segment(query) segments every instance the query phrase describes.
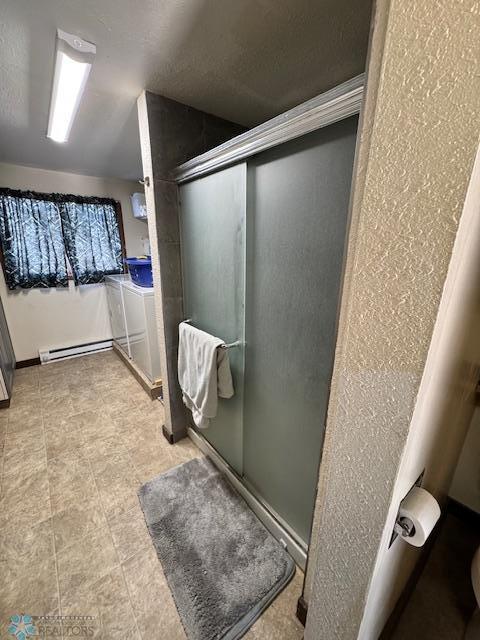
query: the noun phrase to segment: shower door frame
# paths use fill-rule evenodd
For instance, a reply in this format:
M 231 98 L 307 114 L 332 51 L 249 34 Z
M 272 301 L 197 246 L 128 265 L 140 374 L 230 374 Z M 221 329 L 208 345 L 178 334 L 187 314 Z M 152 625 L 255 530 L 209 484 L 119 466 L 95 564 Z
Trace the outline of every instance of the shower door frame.
M 178 186 L 237 163 L 268 149 L 278 146 L 302 136 L 355 115 L 360 114 L 364 95 L 365 74 L 361 74 L 276 117 L 180 165 L 172 173 L 172 177 Z M 188 435 L 195 443 L 227 477 L 267 528 L 286 548 L 297 564 L 305 571 L 308 551 L 308 546 L 274 510 L 246 487 L 242 479 L 229 464 L 201 434 L 189 426 Z M 342 294 L 344 268 L 342 268 L 339 302 Z M 358 143 L 357 139 L 353 171 L 354 176 Z M 346 241 L 349 233 L 349 224 L 347 223 Z M 348 217 L 350 217 L 351 200 L 350 200 Z M 357 131 L 361 130 L 360 123 Z

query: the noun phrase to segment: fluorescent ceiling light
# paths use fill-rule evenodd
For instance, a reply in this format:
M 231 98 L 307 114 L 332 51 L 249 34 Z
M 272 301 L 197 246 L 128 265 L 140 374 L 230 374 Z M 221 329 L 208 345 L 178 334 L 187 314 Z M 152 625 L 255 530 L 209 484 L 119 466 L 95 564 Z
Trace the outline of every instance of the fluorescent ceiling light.
M 63 143 L 68 140 L 73 121 L 77 112 L 93 61 L 96 51 L 96 46 L 64 31 L 57 30 L 57 41 L 55 67 L 49 117 L 47 133 L 47 137 L 57 142 Z

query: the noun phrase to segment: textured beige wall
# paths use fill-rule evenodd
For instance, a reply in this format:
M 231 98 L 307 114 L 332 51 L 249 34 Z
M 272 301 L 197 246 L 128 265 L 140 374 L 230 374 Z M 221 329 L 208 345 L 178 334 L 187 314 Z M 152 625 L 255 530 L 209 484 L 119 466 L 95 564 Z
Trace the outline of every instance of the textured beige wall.
M 367 79 L 367 92 L 352 204 L 352 222 L 341 311 L 338 343 L 315 517 L 315 529 L 307 588 L 309 611 L 305 639 L 357 638 L 369 585 L 387 517 L 425 363 L 476 150 L 480 123 L 479 50 L 479 4 L 471 0 L 444 2 L 429 0 L 395 0 L 378 2 Z
M 102 283 L 75 287 L 71 281 L 68 288 L 39 289 L 10 292 L 6 287 L 3 272 L 0 268 L 0 295 L 3 302 L 17 361 L 38 357 L 39 348 L 66 347 L 112 337 L 105 287 Z M 95 177 L 10 164 L 0 163 L 0 186 L 16 189 L 27 189 L 50 193 L 55 192 L 110 197 L 121 202 L 127 255 L 137 255 L 143 253 L 142 238 L 148 238 L 148 229 L 145 222 L 134 218 L 129 195 L 139 190 L 139 185 L 131 181 Z
M 464 205 L 427 358 L 420 385 L 406 445 L 397 476 L 392 499 L 370 586 L 359 637 L 365 640 L 377 638 L 422 553 L 422 549 L 414 548 L 398 539 L 390 549 L 389 542 L 399 504 L 424 469 L 423 486 L 432 493 L 443 507 L 474 409 L 475 391 L 479 376 L 480 354 L 480 334 L 478 330 L 480 316 L 480 166 L 480 153 L 479 149 Z

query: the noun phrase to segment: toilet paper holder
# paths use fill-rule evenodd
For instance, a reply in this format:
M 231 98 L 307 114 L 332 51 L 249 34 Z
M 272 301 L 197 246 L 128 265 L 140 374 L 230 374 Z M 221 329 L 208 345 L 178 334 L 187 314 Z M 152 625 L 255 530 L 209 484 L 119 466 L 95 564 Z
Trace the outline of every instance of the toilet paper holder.
M 411 519 L 407 517 L 401 517 L 397 514 L 397 519 L 394 526 L 394 532 L 398 535 L 405 537 L 413 536 L 415 532 L 415 527 Z
M 399 508 L 391 537 L 389 544 L 389 549 L 398 536 L 404 537 L 405 538 L 413 536 L 415 532 L 415 528 L 413 523 L 408 517 L 400 516 L 400 505 Z M 416 486 L 421 487 L 423 480 L 425 472 L 425 468 L 410 489 L 406 495 Z

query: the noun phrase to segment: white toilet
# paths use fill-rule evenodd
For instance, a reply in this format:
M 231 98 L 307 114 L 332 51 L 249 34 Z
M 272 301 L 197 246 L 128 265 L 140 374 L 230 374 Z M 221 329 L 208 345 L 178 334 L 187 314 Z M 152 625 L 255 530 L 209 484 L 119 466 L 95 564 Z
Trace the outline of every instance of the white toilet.
M 480 546 L 472 561 L 471 571 L 472 583 L 478 606 L 473 615 L 469 623 L 466 631 L 465 640 L 480 640 Z

